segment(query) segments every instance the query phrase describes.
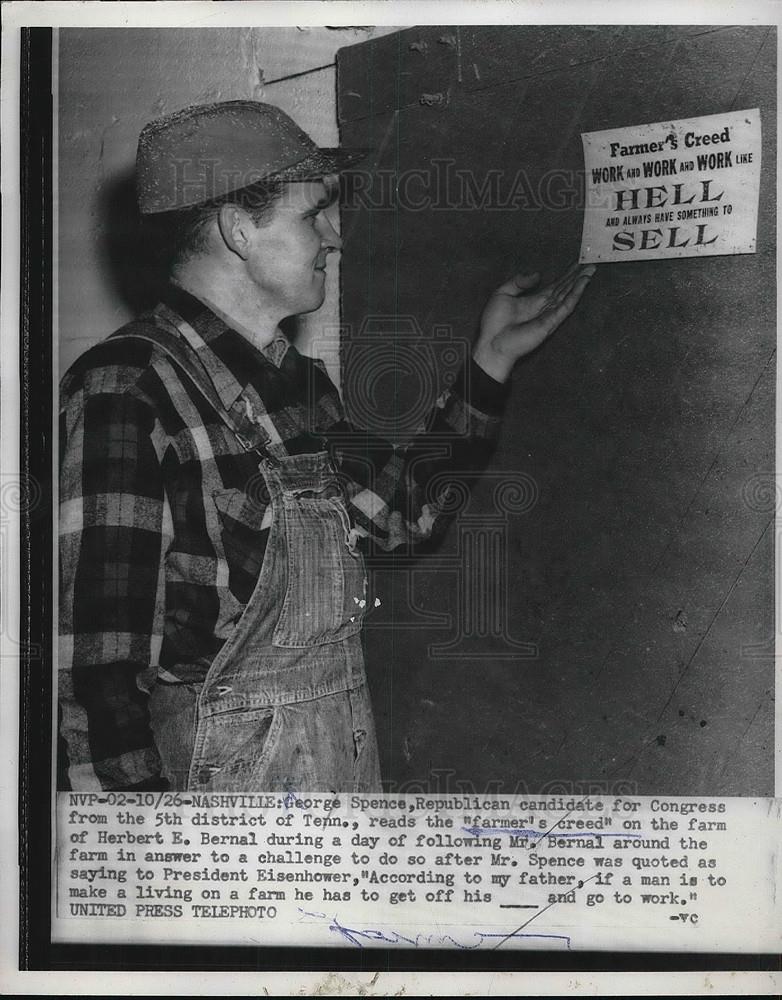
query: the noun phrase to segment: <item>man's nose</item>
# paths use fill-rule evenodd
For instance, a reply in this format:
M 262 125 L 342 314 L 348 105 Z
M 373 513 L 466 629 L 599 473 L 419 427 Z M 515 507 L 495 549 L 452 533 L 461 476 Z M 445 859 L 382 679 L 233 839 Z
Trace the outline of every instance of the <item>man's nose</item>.
M 321 242 L 324 249 L 326 248 L 338 251 L 342 249 L 342 241 L 333 224 L 326 214 L 322 212 L 320 229 L 321 233 Z

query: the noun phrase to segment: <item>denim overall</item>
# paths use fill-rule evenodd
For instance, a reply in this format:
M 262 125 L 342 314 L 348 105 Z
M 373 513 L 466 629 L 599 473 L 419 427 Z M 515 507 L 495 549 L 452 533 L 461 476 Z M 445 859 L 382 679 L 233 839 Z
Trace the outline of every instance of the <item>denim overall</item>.
M 156 683 L 149 698 L 151 722 L 166 777 L 173 789 L 207 791 L 349 792 L 381 790 L 378 754 L 372 711 L 366 682 L 360 632 L 366 601 L 367 581 L 362 553 L 357 550 L 338 474 L 327 451 L 280 457 L 266 453 L 258 465 L 270 497 L 271 521 L 263 563 L 256 586 L 234 630 L 216 656 L 202 685 Z M 231 421 L 196 357 L 178 337 L 161 326 L 153 334 L 126 334 L 153 341 L 173 358 L 234 431 Z

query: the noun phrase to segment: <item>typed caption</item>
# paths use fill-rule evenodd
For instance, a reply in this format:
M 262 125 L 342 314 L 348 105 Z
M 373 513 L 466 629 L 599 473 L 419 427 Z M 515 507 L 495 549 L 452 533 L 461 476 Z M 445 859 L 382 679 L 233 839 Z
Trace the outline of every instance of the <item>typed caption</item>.
M 778 949 L 780 917 L 775 898 L 780 800 L 647 798 L 601 796 L 353 795 L 146 793 L 59 793 L 52 930 L 57 941 L 172 942 L 367 947 L 487 949 L 497 948 L 718 951 L 749 952 Z

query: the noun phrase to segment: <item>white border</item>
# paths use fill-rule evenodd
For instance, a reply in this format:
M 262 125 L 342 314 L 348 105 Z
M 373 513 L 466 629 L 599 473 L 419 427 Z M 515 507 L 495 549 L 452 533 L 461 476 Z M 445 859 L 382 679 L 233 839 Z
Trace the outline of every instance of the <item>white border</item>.
M 687 0 L 658 0 L 642 5 L 630 0 L 415 0 L 270 0 L 244 0 L 240 3 L 217 0 L 165 0 L 110 4 L 94 0 L 40 0 L 8 0 L 3 6 L 6 25 L 112 26 L 243 26 L 354 25 L 358 22 L 365 25 L 468 24 L 618 24 L 779 24 L 780 16 L 776 0 Z

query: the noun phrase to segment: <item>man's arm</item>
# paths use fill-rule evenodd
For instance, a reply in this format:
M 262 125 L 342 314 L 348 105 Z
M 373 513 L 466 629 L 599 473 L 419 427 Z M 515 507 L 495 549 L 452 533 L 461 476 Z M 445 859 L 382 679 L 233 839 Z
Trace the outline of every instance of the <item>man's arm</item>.
M 515 362 L 541 345 L 572 313 L 595 269 L 575 264 L 553 284 L 537 290 L 538 275 L 518 275 L 498 288 L 489 300 L 481 316 L 480 331 L 469 362 L 460 370 L 453 385 L 439 398 L 430 418 L 405 448 L 395 448 L 376 436 L 357 432 L 349 445 L 340 448 L 341 467 L 347 478 L 347 490 L 356 524 L 382 551 L 414 546 L 442 532 L 448 520 L 448 511 L 454 509 L 454 491 L 465 495 L 488 463 L 497 440 L 503 408 L 508 395 L 510 374 Z
M 156 423 L 150 407 L 127 391 L 112 390 L 110 374 L 98 391 L 85 391 L 83 386 L 68 396 L 61 417 L 59 698 L 62 712 L 61 731 L 68 750 L 70 783 L 74 790 L 166 788 L 150 726 L 145 687 L 154 672 L 163 632 L 164 582 L 162 565 L 171 519 L 165 495 L 159 458 L 154 442 Z
M 445 529 L 448 518 L 443 514 L 453 507 L 453 490 L 465 494 L 491 458 L 499 433 L 502 414 L 509 388 L 488 375 L 470 358 L 458 372 L 452 385 L 439 397 L 428 418 L 409 443 L 404 446 L 394 446 L 382 437 L 341 424 L 336 441 L 345 488 L 350 503 L 352 517 L 360 533 L 371 538 L 370 546 L 385 551 L 413 548 L 418 550 L 421 544 L 437 537 Z

